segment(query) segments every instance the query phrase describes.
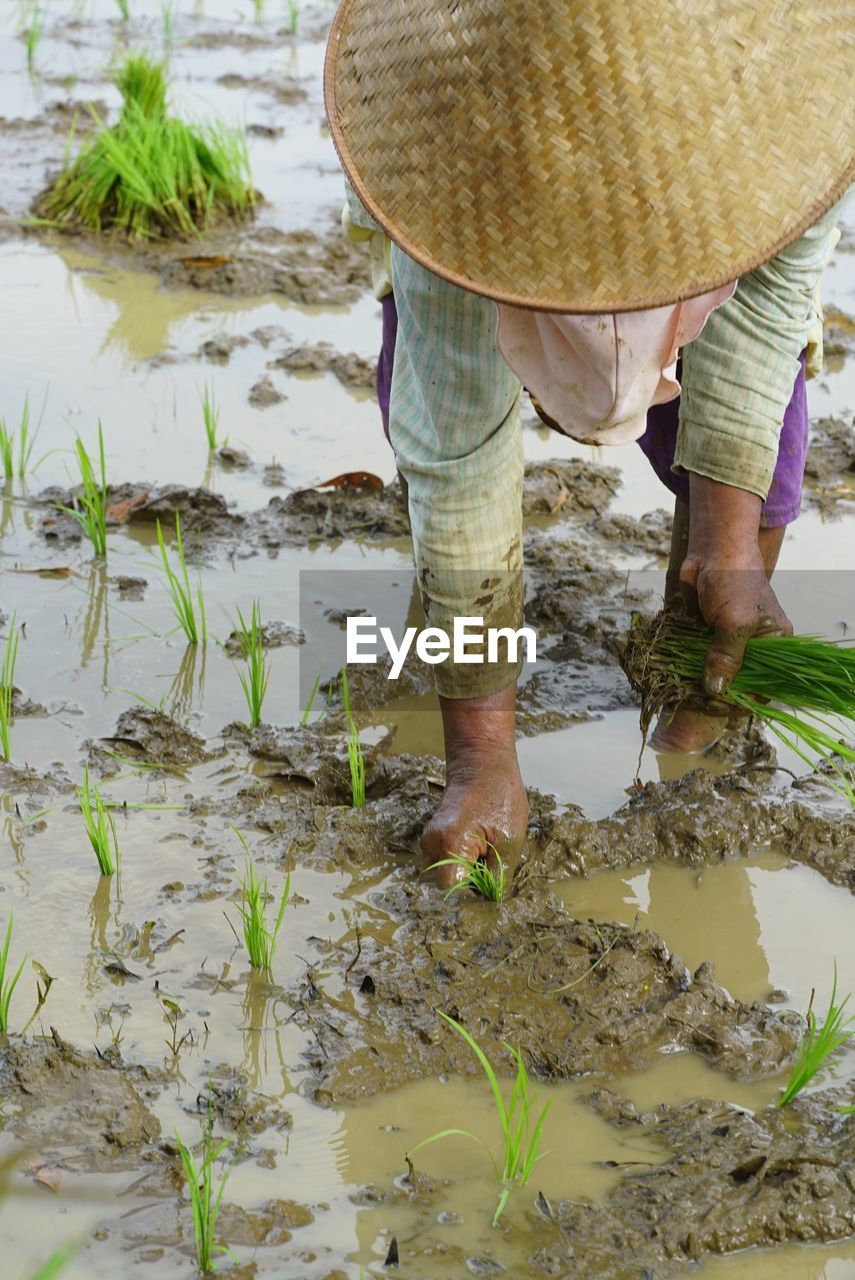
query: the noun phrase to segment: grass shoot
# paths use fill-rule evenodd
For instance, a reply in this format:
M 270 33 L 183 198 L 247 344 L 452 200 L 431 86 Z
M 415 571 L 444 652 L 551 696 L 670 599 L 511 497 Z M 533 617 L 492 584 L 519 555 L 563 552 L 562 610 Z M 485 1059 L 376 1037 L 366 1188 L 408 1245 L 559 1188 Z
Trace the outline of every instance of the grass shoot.
M 10 1002 L 16 986 L 21 976 L 26 960 L 26 956 L 22 960 L 14 974 L 7 978 L 7 971 L 9 967 L 9 953 L 12 935 L 13 920 L 10 913 L 3 944 L 0 948 L 0 1034 L 4 1035 L 8 1034 L 8 1023 Z
M 130 20 L 130 7 L 129 0 L 116 0 L 117 7 L 118 7 L 121 19 L 124 23 Z
M 299 13 L 299 0 L 288 0 L 289 22 L 290 33 L 295 34 L 297 30 Z
M 850 996 L 845 997 L 840 1004 L 836 1004 L 837 990 L 837 967 L 835 962 L 833 983 L 828 1010 L 820 1027 L 813 1009 L 813 994 L 806 1015 L 806 1025 L 801 1038 L 796 1061 L 784 1090 L 776 1105 L 780 1108 L 788 1106 L 855 1033 L 855 1016 L 845 1017 L 845 1010 Z
M 83 786 L 77 788 L 77 796 L 87 835 L 97 858 L 102 876 L 111 876 L 120 868 L 120 853 L 115 824 L 112 814 L 104 804 L 98 786 L 90 782 L 88 763 L 85 769 Z
M 207 626 L 204 599 L 200 575 L 198 576 L 195 597 L 190 582 L 181 532 L 180 516 L 176 511 L 175 522 L 175 545 L 178 561 L 178 573 L 170 565 L 160 521 L 156 522 L 157 541 L 176 619 L 186 637 L 188 645 L 207 644 Z
M 723 700 L 756 716 L 812 768 L 824 761 L 837 777 L 832 784 L 855 805 L 855 789 L 848 766 L 845 771 L 836 761 L 855 767 L 855 750 L 841 741 L 841 731 L 831 720 L 855 721 L 855 647 L 807 636 L 763 635 L 749 639 L 742 667 Z M 642 728 L 646 731 L 653 717 L 691 695 L 698 696 L 712 633 L 687 620 L 666 612 L 653 620 L 635 617 L 621 661 L 632 685 L 642 696 Z
M 245 858 L 245 874 L 241 883 L 242 897 L 238 910 L 241 917 L 244 939 L 252 968 L 270 976 L 279 933 L 290 897 L 291 885 L 290 871 L 286 876 L 276 919 L 272 929 L 268 928 L 267 919 L 268 904 L 273 898 L 268 892 L 267 878 L 260 882 L 246 840 L 236 827 L 232 827 L 243 847 Z
M 230 1254 L 228 1247 L 216 1242 L 216 1224 L 225 1187 L 230 1171 L 230 1165 L 224 1168 L 215 1189 L 214 1166 L 231 1143 L 229 1139 L 216 1143 L 213 1136 L 213 1119 L 210 1108 L 203 1135 L 201 1154 L 198 1163 L 192 1152 L 175 1133 L 192 1210 L 197 1266 L 204 1275 L 216 1270 L 216 1255 Z
M 33 431 L 30 421 L 29 395 L 25 399 L 18 431 L 9 428 L 4 418 L 0 417 L 0 461 L 5 479 L 9 481 L 16 476 L 22 480 L 33 467 L 31 460 L 38 433 L 38 427 Z
M 208 444 L 209 452 L 213 453 L 218 448 L 218 437 L 220 410 L 215 398 L 213 386 L 206 382 L 201 401 L 203 417 L 203 424 Z
M 321 676 L 319 672 L 314 681 L 301 717 L 300 723 L 303 727 L 307 725 L 310 717 L 315 697 L 320 683 Z
M 349 685 L 346 668 L 342 668 L 341 675 L 342 696 L 347 726 L 347 750 L 351 784 L 352 808 L 364 808 L 366 791 L 365 784 L 365 761 L 359 738 L 359 732 L 353 717 L 351 707 Z
M 250 728 L 256 728 L 260 725 L 263 704 L 269 684 L 270 670 L 265 658 L 260 603 L 256 600 L 252 606 L 250 622 L 247 623 L 240 609 L 237 610 L 238 623 L 237 632 L 242 655 L 246 666 L 246 674 L 239 673 L 241 683 L 250 715 Z
M 457 866 L 465 872 L 464 876 L 450 887 L 444 896 L 446 900 L 459 891 L 470 889 L 489 901 L 495 903 L 501 903 L 505 895 L 507 884 L 507 876 L 504 864 L 496 849 L 491 845 L 499 871 L 495 873 L 492 867 L 483 857 L 473 861 L 458 853 L 451 853 L 445 858 L 431 865 L 427 871 L 444 866 Z
M 123 99 L 117 123 L 109 129 L 94 110 L 90 108 L 96 127 L 95 135 L 83 142 L 75 157 L 69 156 L 61 173 L 37 202 L 37 214 L 49 224 L 95 232 L 115 231 L 133 238 L 198 235 L 217 217 L 243 218 L 254 213 L 256 195 L 252 185 L 245 134 L 221 123 L 189 124 L 168 114 L 166 68 L 143 55 L 128 58 L 115 79 Z
M 0 753 L 5 760 L 11 759 L 11 730 L 14 678 L 17 659 L 20 631 L 16 623 L 16 615 L 13 614 L 9 627 L 3 657 L 2 673 L 0 671 Z
M 33 3 L 30 9 L 29 25 L 24 33 L 24 37 L 28 68 L 32 74 L 34 68 L 36 55 L 43 33 L 43 11 L 38 3 Z
M 99 444 L 99 463 L 100 479 L 96 476 L 95 465 L 80 437 L 76 438 L 75 447 L 83 492 L 73 498 L 73 507 L 59 506 L 60 510 L 71 516 L 90 539 L 95 556 L 102 557 L 107 554 L 106 527 L 108 501 L 103 430 L 99 420 L 98 434 Z
M 464 1039 L 475 1055 L 488 1080 L 495 1104 L 503 1142 L 502 1164 L 478 1137 L 468 1130 L 453 1128 L 443 1130 L 422 1141 L 410 1150 L 410 1155 L 424 1147 L 446 1137 L 459 1136 L 470 1138 L 482 1146 L 489 1156 L 499 1188 L 499 1198 L 491 1225 L 497 1226 L 514 1188 L 526 1185 L 536 1163 L 541 1157 L 540 1149 L 545 1123 L 552 1104 L 550 1099 L 541 1109 L 537 1119 L 532 1119 L 536 1099 L 530 1096 L 528 1074 L 520 1051 L 503 1042 L 505 1049 L 512 1055 L 517 1069 L 515 1081 L 507 1104 L 495 1073 L 481 1047 L 472 1035 L 458 1022 L 447 1014 L 438 1011 L 443 1019 Z

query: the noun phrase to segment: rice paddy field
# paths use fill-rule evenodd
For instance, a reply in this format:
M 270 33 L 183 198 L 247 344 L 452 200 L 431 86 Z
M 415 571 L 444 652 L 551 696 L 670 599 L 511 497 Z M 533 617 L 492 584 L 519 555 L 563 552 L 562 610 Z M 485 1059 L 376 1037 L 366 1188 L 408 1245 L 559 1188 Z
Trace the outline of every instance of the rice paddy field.
M 394 627 L 419 617 L 405 514 L 372 389 L 381 322 L 363 251 L 341 237 L 342 179 L 323 119 L 321 72 L 332 5 L 280 0 L 0 0 L 0 284 L 0 1224 L 3 1280 L 187 1277 L 203 1272 L 281 1280 L 448 1279 L 468 1276 L 845 1280 L 855 1269 L 855 1047 L 844 1038 L 787 1106 L 786 1083 L 820 1033 L 850 1029 L 855 822 L 850 802 L 786 746 L 746 723 L 700 761 L 642 751 L 638 703 L 617 661 L 633 613 L 658 607 L 669 540 L 668 500 L 637 450 L 593 451 L 525 421 L 527 614 L 542 650 L 520 687 L 519 751 L 532 809 L 528 845 L 497 903 L 467 891 L 444 898 L 421 874 L 417 836 L 443 789 L 442 736 L 435 696 L 417 668 L 390 682 L 382 664 L 340 674 L 346 616 L 378 612 Z M 846 226 L 826 279 L 826 370 L 810 387 L 813 432 L 803 516 L 787 540 L 776 585 L 797 631 L 843 640 L 855 629 L 851 566 L 855 516 L 855 230 Z M 107 164 L 123 170 L 100 227 L 78 220 Z M 153 222 L 126 196 L 156 184 L 161 196 Z M 137 63 L 131 91 L 122 70 L 138 58 L 162 69 L 165 98 Z M 180 189 L 192 213 L 177 229 L 166 215 Z M 54 184 L 82 147 L 91 165 Z

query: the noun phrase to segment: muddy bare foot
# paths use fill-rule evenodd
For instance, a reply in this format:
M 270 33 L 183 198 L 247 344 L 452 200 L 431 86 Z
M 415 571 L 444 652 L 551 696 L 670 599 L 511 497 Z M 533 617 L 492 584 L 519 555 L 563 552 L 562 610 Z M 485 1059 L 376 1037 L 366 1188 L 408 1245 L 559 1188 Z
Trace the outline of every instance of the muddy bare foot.
M 705 752 L 720 739 L 728 726 L 728 716 L 710 715 L 682 707 L 673 712 L 665 712 L 660 716 L 650 740 L 650 744 L 656 752 L 688 754 Z
M 510 752 L 484 753 L 470 761 L 450 766 L 444 796 L 438 810 L 425 829 L 420 843 L 425 870 L 454 852 L 474 862 L 482 857 L 495 867 L 497 855 L 505 862 L 520 852 L 525 840 L 528 818 L 528 802 L 514 748 Z M 449 888 L 466 874 L 461 866 L 437 867 L 433 874 L 440 888 Z

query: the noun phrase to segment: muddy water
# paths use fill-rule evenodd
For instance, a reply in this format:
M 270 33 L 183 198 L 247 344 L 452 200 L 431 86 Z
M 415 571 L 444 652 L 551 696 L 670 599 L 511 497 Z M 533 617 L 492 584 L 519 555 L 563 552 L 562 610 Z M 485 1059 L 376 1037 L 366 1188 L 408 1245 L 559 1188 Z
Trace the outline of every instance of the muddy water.
M 0 164 L 5 175 L 0 272 L 6 309 L 0 411 L 13 423 L 27 394 L 39 426 L 39 473 L 0 492 L 0 611 L 26 624 L 15 683 L 34 705 L 14 721 L 12 765 L 0 773 L 0 923 L 14 914 L 14 947 L 54 979 L 43 1008 L 36 1009 L 36 971 L 28 964 L 12 1004 L 13 1037 L 1 1054 L 0 1157 L 14 1150 L 24 1161 L 0 1215 L 10 1276 L 27 1278 L 56 1244 L 79 1242 L 67 1276 L 192 1275 L 192 1235 L 171 1133 L 196 1140 L 210 1094 L 217 1131 L 233 1144 L 221 1230 L 240 1262 L 234 1274 L 302 1278 L 381 1275 L 394 1236 L 405 1276 L 675 1274 L 699 1263 L 709 1276 L 844 1276 L 855 1273 L 851 1245 L 788 1245 L 855 1236 L 846 1124 L 823 1097 L 850 1102 L 851 1057 L 820 1077 L 821 1092 L 782 1125 L 773 1107 L 796 1036 L 787 1014 L 826 998 L 835 957 L 843 990 L 853 989 L 849 885 L 814 868 L 853 839 L 841 808 L 799 809 L 739 861 L 710 857 L 708 833 L 697 832 L 702 866 L 658 862 L 568 879 L 548 858 L 557 815 L 579 804 L 618 869 L 621 837 L 605 824 L 633 790 L 640 744 L 636 713 L 608 648 L 635 603 L 661 590 L 664 543 L 636 521 L 667 501 L 635 451 L 596 452 L 526 426 L 528 458 L 583 462 L 572 491 L 595 496 L 530 520 L 531 604 L 557 654 L 521 690 L 521 762 L 533 798 L 532 859 L 497 917 L 481 903 L 438 903 L 417 875 L 416 830 L 440 794 L 442 741 L 435 699 L 422 688 L 365 684 L 356 701 L 369 752 L 369 803 L 362 815 L 346 808 L 346 768 L 337 711 L 300 736 L 301 669 L 323 651 L 320 632 L 300 638 L 300 569 L 389 571 L 401 583 L 411 560 L 394 495 L 375 508 L 334 503 L 313 516 L 277 506 L 298 490 L 353 468 L 395 477 L 369 389 L 380 311 L 363 287 L 364 263 L 341 248 L 337 226 L 341 179 L 323 126 L 319 78 L 330 5 L 302 6 L 295 39 L 284 4 L 203 0 L 176 6 L 170 57 L 174 102 L 191 113 L 245 121 L 262 204 L 256 225 L 239 234 L 220 229 L 205 248 L 232 261 L 233 277 L 175 262 L 197 247 L 138 251 L 22 231 L 18 221 L 59 161 L 75 106 L 116 107 L 108 69 L 124 47 L 162 47 L 162 6 L 138 1 L 126 26 L 109 0 L 83 0 L 47 16 L 33 76 L 26 75 L 19 5 L 4 4 L 0 64 Z M 166 484 L 209 489 L 226 505 L 187 523 L 209 609 L 210 644 L 194 653 L 176 632 L 148 518 L 110 528 L 108 564 L 94 562 L 38 495 L 70 484 L 74 433 L 92 443 L 102 420 L 110 481 L 156 492 Z M 491 1100 L 469 1054 L 432 1015 L 463 1009 L 497 1066 L 511 1072 L 502 1039 L 521 1044 L 541 1100 L 553 1102 L 544 1158 L 494 1231 L 495 1186 L 488 1157 L 476 1144 L 453 1137 L 418 1151 L 411 1184 L 404 1155 L 441 1127 L 465 1127 L 497 1149 Z M 836 635 L 855 622 L 840 579 L 802 570 L 849 568 L 852 509 L 809 510 L 785 549 L 781 594 L 798 627 Z M 244 832 L 275 896 L 291 870 L 294 887 L 270 983 L 251 974 L 233 932 L 242 852 L 232 825 Z M 269 652 L 271 740 L 228 727 L 246 715 L 237 670 L 225 647 L 236 613 L 256 599 L 291 636 Z M 74 791 L 87 761 L 116 810 L 124 863 L 118 880 L 100 881 L 81 828 Z M 852 360 L 838 350 L 812 396 L 817 417 L 855 408 Z M 207 457 L 198 398 L 212 385 L 229 445 L 248 457 Z M 852 252 L 837 255 L 827 294 L 840 315 L 855 310 Z M 697 762 L 644 753 L 639 778 L 671 787 Z M 743 783 L 759 804 L 791 813 L 790 774 Z M 745 812 L 722 790 L 718 842 L 744 848 Z M 734 761 L 723 753 L 699 763 L 725 783 Z M 591 571 L 582 590 L 561 576 L 584 555 Z M 771 1152 L 768 1177 L 745 1174 L 758 1148 Z M 788 1147 L 794 1133 L 813 1161 L 808 1178 Z M 596 468 L 618 465 L 623 484 L 612 486 Z M 802 763 L 780 750 L 777 762 L 798 775 Z M 686 1154 L 697 1149 L 707 1174 L 696 1175 Z M 715 1253 L 781 1241 L 722 1260 Z M 577 670 L 582 641 L 594 656 Z

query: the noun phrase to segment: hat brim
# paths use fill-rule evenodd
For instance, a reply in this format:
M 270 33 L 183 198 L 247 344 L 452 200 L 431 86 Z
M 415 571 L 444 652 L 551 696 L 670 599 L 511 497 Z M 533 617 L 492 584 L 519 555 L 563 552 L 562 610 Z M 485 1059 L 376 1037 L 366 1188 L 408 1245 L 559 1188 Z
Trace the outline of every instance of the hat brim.
M 346 173 L 367 210 L 406 253 L 452 283 L 507 304 L 564 313 L 605 313 L 669 305 L 728 284 L 770 259 L 816 222 L 853 182 L 853 27 L 846 0 L 806 0 L 797 7 L 784 0 L 718 0 L 714 5 L 685 0 L 472 0 L 343 0 L 332 26 L 325 68 L 325 94 L 330 131 Z

